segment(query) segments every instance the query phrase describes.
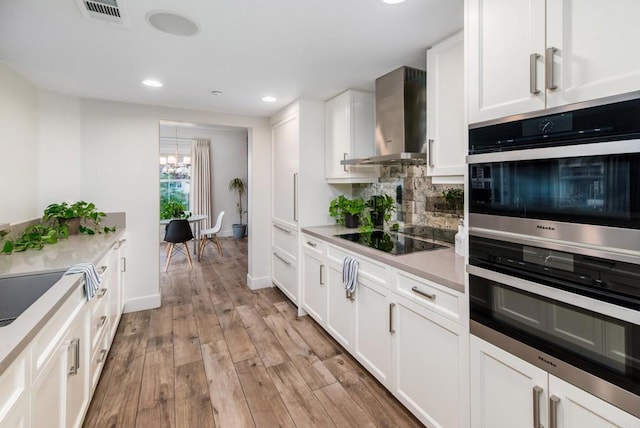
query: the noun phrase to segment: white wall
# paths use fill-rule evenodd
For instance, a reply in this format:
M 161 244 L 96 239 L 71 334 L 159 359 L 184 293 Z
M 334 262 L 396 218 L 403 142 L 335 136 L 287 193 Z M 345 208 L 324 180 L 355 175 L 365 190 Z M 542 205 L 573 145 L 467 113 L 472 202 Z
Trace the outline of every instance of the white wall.
M 159 262 L 157 240 L 159 212 L 158 157 L 159 120 L 181 121 L 249 128 L 249 149 L 259 162 L 252 162 L 249 177 L 249 187 L 253 193 L 249 197 L 249 222 L 252 232 L 249 237 L 249 262 L 248 283 L 252 286 L 270 286 L 269 252 L 270 242 L 269 216 L 258 215 L 269 211 L 271 197 L 270 182 L 270 129 L 267 119 L 225 115 L 213 113 L 94 100 L 80 100 L 81 119 L 82 161 L 81 171 L 82 183 L 80 197 L 93 200 L 102 211 L 126 211 L 129 240 L 127 303 L 125 310 L 129 311 L 158 306 L 160 302 L 159 287 Z
M 39 217 L 41 213 L 38 203 L 38 88 L 4 65 L 0 63 L 0 152 L 4 161 L 0 171 L 0 223 L 17 223 Z

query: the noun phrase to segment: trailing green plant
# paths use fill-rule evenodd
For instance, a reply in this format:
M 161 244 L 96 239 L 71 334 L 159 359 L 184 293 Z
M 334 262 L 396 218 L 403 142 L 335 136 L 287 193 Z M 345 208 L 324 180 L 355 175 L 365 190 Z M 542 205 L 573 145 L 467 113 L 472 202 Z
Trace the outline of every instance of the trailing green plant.
M 353 216 L 361 217 L 361 216 L 365 209 L 365 201 L 361 198 L 350 199 L 342 195 L 340 195 L 331 201 L 329 207 L 329 215 L 335 219 L 338 224 L 345 225 L 345 212 Z
M 22 252 L 30 249 L 41 250 L 45 245 L 57 243 L 59 239 L 63 239 L 67 237 L 64 231 L 55 226 L 50 226 L 41 223 L 37 223 L 29 226 L 15 239 L 6 238 L 7 232 L 3 230 L 0 234 L 4 241 L 1 252 L 5 254 L 10 254 L 14 252 Z
M 463 209 L 464 201 L 464 190 L 459 188 L 448 188 L 443 191 L 443 196 L 446 204 L 450 209 L 454 210 L 459 211 Z
M 228 187 L 230 191 L 237 193 L 238 198 L 238 202 L 236 203 L 238 216 L 239 216 L 239 224 L 243 224 L 243 214 L 247 213 L 243 208 L 242 199 L 243 201 L 243 196 L 246 191 L 247 186 L 245 180 L 241 178 L 233 178 L 229 183 Z
M 187 211 L 186 206 L 182 202 L 178 201 L 164 201 L 161 203 L 160 218 L 163 219 L 184 219 L 190 217 L 191 213 Z
M 102 219 L 106 217 L 106 213 L 97 210 L 94 203 L 82 201 L 78 201 L 72 204 L 66 202 L 50 204 L 44 211 L 43 220 L 44 223 L 49 223 L 61 233 L 68 236 L 69 230 L 69 222 L 76 218 L 80 219 L 79 232 L 91 235 L 98 233 L 107 233 L 115 231 L 115 227 L 99 227 Z

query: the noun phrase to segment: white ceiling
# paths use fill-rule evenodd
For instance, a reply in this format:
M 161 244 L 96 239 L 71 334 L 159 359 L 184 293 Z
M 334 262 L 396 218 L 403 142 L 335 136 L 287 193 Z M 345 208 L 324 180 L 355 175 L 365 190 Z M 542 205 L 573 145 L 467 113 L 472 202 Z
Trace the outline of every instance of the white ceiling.
M 374 79 L 402 65 L 424 68 L 425 48 L 463 27 L 463 0 L 410 0 L 398 5 L 387 5 L 375 0 L 118 0 L 128 15 L 128 26 L 123 26 L 83 17 L 76 0 L 0 0 L 0 60 L 40 87 L 77 96 L 257 116 L 269 116 L 293 100 L 303 97 L 324 100 L 348 88 L 372 90 Z M 148 13 L 157 10 L 170 11 L 191 18 L 201 29 L 192 37 L 168 35 L 152 28 L 145 18 Z M 140 82 L 148 77 L 162 80 L 164 87 L 155 89 L 142 86 Z M 277 96 L 279 102 L 268 104 L 260 100 L 265 95 Z M 223 91 L 223 96 L 211 95 L 212 90 Z

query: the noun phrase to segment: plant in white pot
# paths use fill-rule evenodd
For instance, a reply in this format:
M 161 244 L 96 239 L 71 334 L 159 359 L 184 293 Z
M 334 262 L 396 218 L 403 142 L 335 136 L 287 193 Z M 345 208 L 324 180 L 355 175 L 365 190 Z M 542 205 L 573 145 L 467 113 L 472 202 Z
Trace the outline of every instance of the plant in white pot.
M 239 218 L 239 223 L 232 225 L 233 232 L 234 238 L 238 239 L 245 237 L 247 225 L 243 221 L 243 216 L 246 212 L 243 208 L 243 196 L 246 191 L 246 183 L 244 179 L 240 178 L 233 178 L 229 183 L 229 190 L 233 192 L 237 193 L 238 199 L 237 206 L 237 210 Z

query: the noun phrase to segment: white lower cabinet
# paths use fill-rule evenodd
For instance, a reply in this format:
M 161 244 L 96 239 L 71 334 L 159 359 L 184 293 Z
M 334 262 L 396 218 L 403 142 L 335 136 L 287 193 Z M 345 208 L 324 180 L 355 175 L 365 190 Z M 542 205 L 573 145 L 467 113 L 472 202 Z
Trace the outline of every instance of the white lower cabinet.
M 35 427 L 62 428 L 65 427 L 66 391 L 66 374 L 67 353 L 64 345 L 55 349 L 46 362 L 31 387 L 31 405 L 32 413 L 31 424 Z
M 4 416 L 0 418 L 0 426 L 4 428 L 26 428 L 30 426 L 29 398 L 26 394 L 22 394 Z
M 465 372 L 464 361 L 466 336 L 463 327 L 403 297 L 394 295 L 395 311 L 393 315 L 394 369 L 395 376 L 394 391 L 399 400 L 423 422 L 431 427 L 458 427 L 462 425 L 461 404 L 467 401 L 462 397 L 467 391 L 463 377 Z
M 309 244 L 306 241 L 304 244 L 302 260 L 303 260 L 302 268 L 303 272 L 302 306 L 319 324 L 324 325 L 326 319 L 327 305 L 326 267 L 324 261 L 324 257 L 323 253 L 315 248 L 309 248 Z M 316 242 L 309 241 L 317 246 Z
M 472 335 L 470 341 L 471 426 L 475 428 L 514 427 L 591 428 L 626 427 L 631 428 L 640 427 L 640 420 L 618 408 L 487 342 Z
M 349 298 L 346 293 L 342 279 L 341 267 L 336 266 L 330 262 L 327 269 L 327 319 L 325 327 L 328 332 L 346 349 L 350 352 L 353 352 L 355 335 L 355 298 Z
M 89 368 L 90 342 L 87 340 L 88 336 L 87 315 L 85 311 L 81 311 L 78 315 L 70 328 L 69 333 L 63 344 L 67 351 L 66 378 L 66 428 L 72 428 L 81 427 L 85 412 L 88 407 L 90 399 L 89 384 Z

